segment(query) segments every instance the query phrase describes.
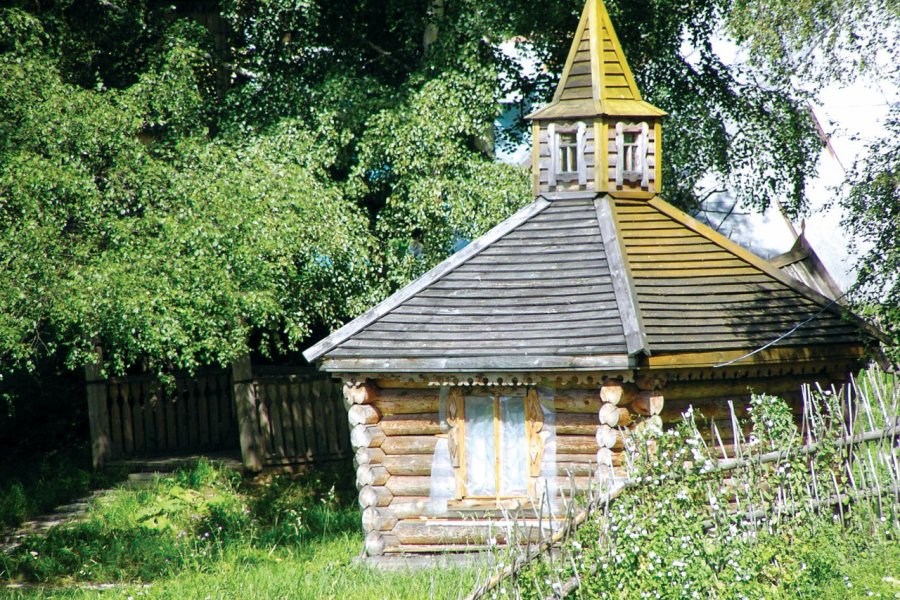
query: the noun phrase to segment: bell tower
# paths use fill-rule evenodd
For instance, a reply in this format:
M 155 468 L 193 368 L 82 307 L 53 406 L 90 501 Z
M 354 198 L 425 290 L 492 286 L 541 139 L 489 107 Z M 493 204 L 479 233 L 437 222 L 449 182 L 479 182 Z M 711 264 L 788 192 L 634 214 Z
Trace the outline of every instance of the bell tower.
M 602 0 L 587 0 L 558 87 L 550 104 L 527 117 L 532 121 L 533 141 L 533 190 L 535 194 L 583 191 L 610 194 L 617 197 L 651 198 L 661 191 L 661 119 L 666 113 L 642 100 Z

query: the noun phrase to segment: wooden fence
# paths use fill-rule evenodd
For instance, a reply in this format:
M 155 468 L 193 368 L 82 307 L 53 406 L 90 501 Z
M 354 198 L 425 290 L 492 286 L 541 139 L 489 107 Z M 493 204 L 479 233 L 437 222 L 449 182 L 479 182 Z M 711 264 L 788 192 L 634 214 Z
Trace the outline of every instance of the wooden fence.
M 242 453 L 241 432 L 250 431 L 259 460 L 244 460 L 244 464 L 279 468 L 351 457 L 348 426 L 340 387 L 325 375 L 308 369 L 253 366 L 250 384 L 251 412 L 246 416 L 248 423 L 241 423 L 235 405 L 235 384 L 232 369 L 202 369 L 192 376 L 178 375 L 172 387 L 163 386 L 153 375 L 136 375 L 103 379 L 90 376 L 97 371 L 89 368 L 87 384 L 90 422 L 95 467 L 111 461 L 141 458 L 233 453 L 236 457 Z
M 234 410 L 230 372 L 226 370 L 204 370 L 191 377 L 177 376 L 173 387 L 162 386 L 153 375 L 139 375 L 111 378 L 106 383 L 106 400 L 111 448 L 110 458 L 146 457 L 193 453 L 198 454 L 239 449 Z
M 346 411 L 343 404 L 341 387 L 324 374 L 270 367 L 253 367 L 253 379 L 258 419 L 259 445 L 265 466 L 278 466 L 326 461 L 350 457 L 351 451 Z

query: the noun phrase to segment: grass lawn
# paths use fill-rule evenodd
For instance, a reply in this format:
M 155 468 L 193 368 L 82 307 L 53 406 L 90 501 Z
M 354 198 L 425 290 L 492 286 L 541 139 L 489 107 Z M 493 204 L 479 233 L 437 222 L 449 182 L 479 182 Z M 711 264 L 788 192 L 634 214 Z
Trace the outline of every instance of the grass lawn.
M 161 478 L 145 489 L 119 489 L 99 499 L 86 520 L 53 530 L 48 536 L 30 539 L 10 557 L 0 556 L 0 580 L 29 583 L 28 589 L 0 588 L 0 597 L 21 598 L 234 598 L 244 600 L 259 598 L 454 598 L 466 595 L 480 577 L 477 569 L 424 569 L 384 572 L 354 561 L 363 546 L 355 489 L 341 489 L 340 482 L 353 480 L 339 469 L 327 474 L 312 474 L 294 482 L 280 477 L 255 486 L 240 481 L 236 474 L 202 463 L 192 470 Z M 118 582 L 116 588 L 98 590 L 78 586 Z

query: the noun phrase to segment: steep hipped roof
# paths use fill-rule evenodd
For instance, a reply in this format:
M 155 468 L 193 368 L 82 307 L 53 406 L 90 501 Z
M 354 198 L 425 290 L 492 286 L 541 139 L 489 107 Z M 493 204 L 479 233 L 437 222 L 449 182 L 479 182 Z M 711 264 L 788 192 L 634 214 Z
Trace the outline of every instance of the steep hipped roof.
M 860 324 L 843 317 L 839 308 L 827 297 L 784 274 L 771 264 L 666 203 L 657 197 L 649 201 L 615 200 L 616 219 L 632 276 L 649 346 L 655 354 L 721 353 L 719 357 L 709 356 L 709 363 L 721 362 L 768 344 L 807 320 L 811 320 L 774 344 L 773 348 L 805 348 L 818 347 L 831 351 L 839 347 L 861 343 Z M 697 362 L 696 357 L 684 361 Z
M 842 317 L 840 308 L 813 290 L 779 272 L 777 268 L 655 197 L 649 201 L 617 200 L 605 195 L 561 194 L 551 199 L 542 197 L 422 277 L 305 352 L 307 360 L 323 359 L 323 368 L 332 371 L 473 372 L 577 369 L 601 371 L 657 364 L 667 366 L 709 366 L 751 352 L 806 322 L 769 352 L 746 357 L 741 364 L 801 361 L 824 356 L 859 356 L 861 345 L 860 326 Z
M 562 75 L 552 102 L 547 106 L 529 115 L 531 119 L 581 118 L 605 115 L 636 116 L 664 116 L 665 112 L 642 100 L 604 4 L 601 0 L 587 0 Z
M 592 195 L 551 202 L 541 198 L 422 277 L 304 353 L 309 361 L 324 356 L 327 368 L 358 370 L 416 371 L 425 370 L 482 370 L 487 366 L 507 370 L 628 368 L 632 363 L 610 266 L 611 257 L 617 264 L 621 258 L 608 256 Z

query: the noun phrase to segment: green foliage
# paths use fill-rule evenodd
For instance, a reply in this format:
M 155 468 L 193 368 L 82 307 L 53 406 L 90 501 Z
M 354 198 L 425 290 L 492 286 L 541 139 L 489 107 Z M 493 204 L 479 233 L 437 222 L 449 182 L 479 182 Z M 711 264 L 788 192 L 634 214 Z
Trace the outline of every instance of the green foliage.
M 96 341 L 104 346 L 106 368 L 118 372 L 137 365 L 160 371 L 228 361 L 251 348 L 277 354 L 301 348 L 309 338 L 348 320 L 530 200 L 526 170 L 493 162 L 493 146 L 522 139 L 523 129 L 492 131 L 502 109 L 526 113 L 533 103 L 548 99 L 564 60 L 582 2 L 556 0 L 535 6 L 501 0 L 426 3 L 407 0 L 346 3 L 287 0 L 230 0 L 218 6 L 148 0 L 86 3 L 69 1 L 49 3 L 16 2 L 0 11 L 0 252 L 4 287 L 0 292 L 0 358 L 5 368 L 34 368 L 43 356 L 62 353 L 71 367 L 89 362 Z M 696 205 L 698 184 L 709 172 L 736 189 L 739 198 L 761 206 L 774 196 L 793 209 L 802 208 L 805 182 L 814 171 L 817 144 L 799 94 L 782 78 L 760 81 L 753 71 L 719 62 L 711 46 L 722 21 L 761 50 L 768 44 L 750 37 L 755 4 L 709 0 L 687 7 L 667 0 L 638 5 L 610 1 L 609 8 L 646 98 L 670 112 L 665 131 L 667 197 L 685 209 Z M 521 35 L 549 70 L 528 78 L 498 44 Z
M 90 456 L 83 451 L 68 448 L 63 451 L 55 451 L 39 456 L 18 459 L 0 467 L 0 528 L 15 527 L 28 519 L 49 512 L 54 508 L 83 496 L 91 489 L 115 482 L 121 476 L 117 471 L 106 474 L 94 472 L 90 466 Z
M 895 109 L 887 123 L 885 134 L 873 143 L 868 157 L 856 164 L 849 176 L 851 187 L 842 202 L 848 215 L 843 222 L 856 249 L 863 252 L 858 279 L 860 288 L 857 298 L 865 307 L 866 312 L 873 316 L 893 340 L 893 359 L 900 358 L 900 281 L 897 275 L 900 269 L 900 149 L 896 141 L 900 128 L 900 113 Z

